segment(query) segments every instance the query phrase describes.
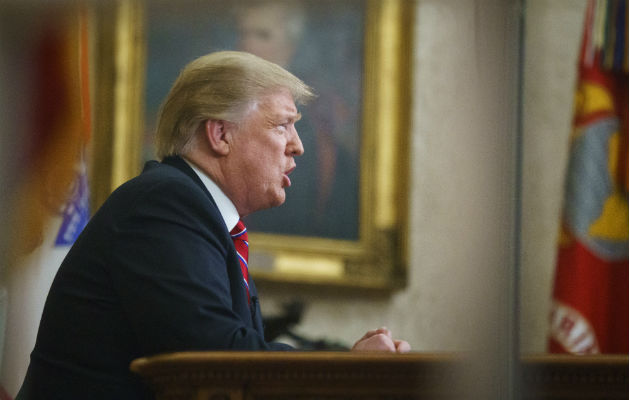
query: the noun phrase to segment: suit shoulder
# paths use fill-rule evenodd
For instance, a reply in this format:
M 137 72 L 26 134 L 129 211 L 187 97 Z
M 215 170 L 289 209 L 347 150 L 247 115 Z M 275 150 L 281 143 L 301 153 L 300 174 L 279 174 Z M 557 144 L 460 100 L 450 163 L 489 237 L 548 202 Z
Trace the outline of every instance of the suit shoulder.
M 215 218 L 220 218 L 220 214 L 212 198 L 204 188 L 190 176 L 177 168 L 156 162 L 154 166 L 147 168 L 138 176 L 123 184 L 114 191 L 102 206 L 99 212 L 104 212 L 117 219 L 149 210 L 164 212 L 184 212 L 206 218 L 208 213 Z
M 200 184 L 196 182 L 193 178 L 177 168 L 156 162 L 155 165 L 148 164 L 141 174 L 119 186 L 111 195 L 112 198 L 123 197 L 143 197 L 149 194 L 155 195 L 164 192 L 171 194 L 184 191 L 189 194 L 198 196 L 204 200 L 208 200 L 208 196 Z

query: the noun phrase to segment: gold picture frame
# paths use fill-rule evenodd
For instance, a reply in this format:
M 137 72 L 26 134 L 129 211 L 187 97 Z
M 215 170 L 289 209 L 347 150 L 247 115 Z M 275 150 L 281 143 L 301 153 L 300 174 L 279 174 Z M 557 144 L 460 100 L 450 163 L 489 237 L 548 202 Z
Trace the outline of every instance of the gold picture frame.
M 405 286 L 407 266 L 407 232 L 411 89 L 412 36 L 414 4 L 406 0 L 365 0 L 363 4 L 364 31 L 359 172 L 359 202 L 358 240 L 350 240 L 250 232 L 250 270 L 257 282 L 273 282 L 367 289 L 389 290 Z M 144 128 L 145 82 L 147 50 L 146 4 L 141 1 L 122 1 L 95 4 L 93 61 L 94 69 L 94 133 L 91 143 L 91 205 L 95 210 L 117 186 L 138 174 L 141 170 L 142 134 Z

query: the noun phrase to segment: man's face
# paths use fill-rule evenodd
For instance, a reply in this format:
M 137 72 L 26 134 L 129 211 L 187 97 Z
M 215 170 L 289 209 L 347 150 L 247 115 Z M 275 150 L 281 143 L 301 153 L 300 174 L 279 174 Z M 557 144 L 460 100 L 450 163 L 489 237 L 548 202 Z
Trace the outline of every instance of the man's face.
M 281 205 L 285 200 L 285 188 L 291 185 L 289 175 L 296 166 L 294 156 L 302 155 L 304 150 L 294 124 L 301 118 L 297 110 L 292 95 L 286 90 L 280 90 L 264 97 L 249 111 L 244 119 L 235 129 L 231 151 L 229 170 L 233 184 L 236 189 L 233 199 L 239 212 L 243 216 L 259 210 Z
M 294 46 L 287 32 L 286 14 L 281 4 L 272 3 L 259 6 L 254 6 L 243 9 L 238 18 L 238 25 L 240 37 L 238 46 L 240 50 L 248 52 L 287 68 L 294 51 Z

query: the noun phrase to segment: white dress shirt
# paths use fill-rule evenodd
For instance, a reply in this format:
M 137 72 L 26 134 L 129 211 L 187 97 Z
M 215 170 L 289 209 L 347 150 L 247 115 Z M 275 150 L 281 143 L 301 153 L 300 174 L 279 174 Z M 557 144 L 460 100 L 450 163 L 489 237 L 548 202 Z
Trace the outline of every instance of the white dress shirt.
M 229 232 L 233 229 L 239 221 L 240 217 L 236 208 L 232 202 L 218 186 L 215 182 L 210 179 L 204 172 L 199 169 L 192 163 L 184 158 L 187 163 L 199 177 L 212 196 L 218 208 L 226 226 Z

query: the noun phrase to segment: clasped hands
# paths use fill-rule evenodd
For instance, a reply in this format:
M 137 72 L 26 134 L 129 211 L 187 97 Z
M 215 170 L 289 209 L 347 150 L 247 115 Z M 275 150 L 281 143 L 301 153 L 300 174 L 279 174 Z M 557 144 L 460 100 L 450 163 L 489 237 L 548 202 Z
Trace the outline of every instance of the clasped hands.
M 392 334 L 390 330 L 384 327 L 378 329 L 369 331 L 360 339 L 355 343 L 351 350 L 354 351 L 376 351 L 387 352 L 406 353 L 411 350 L 409 343 L 403 340 L 396 340 L 392 338 Z

